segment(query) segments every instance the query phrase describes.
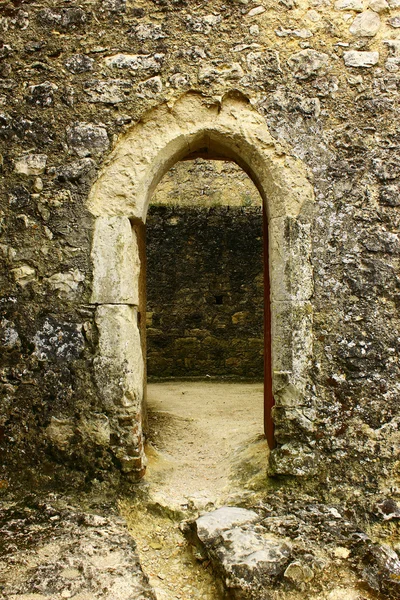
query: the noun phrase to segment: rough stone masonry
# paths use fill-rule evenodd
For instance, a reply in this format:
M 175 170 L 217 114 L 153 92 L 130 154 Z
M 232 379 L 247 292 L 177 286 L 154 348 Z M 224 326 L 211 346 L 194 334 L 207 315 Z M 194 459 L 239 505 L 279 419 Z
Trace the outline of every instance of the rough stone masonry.
M 229 115 L 230 131 L 225 150 L 240 158 L 242 150 L 231 125 L 236 119 L 238 132 L 244 132 L 234 101 L 252 116 L 252 143 L 263 145 L 271 179 L 286 172 L 291 179 L 280 178 L 282 195 L 307 193 L 295 182 L 303 178 L 312 183 L 314 200 L 289 218 L 277 214 L 270 220 L 286 261 L 281 278 L 288 278 L 297 263 L 313 266 L 313 292 L 292 301 L 290 317 L 285 318 L 285 299 L 276 302 L 280 330 L 288 332 L 275 342 L 277 350 L 301 362 L 303 351 L 301 323 L 308 323 L 307 369 L 300 378 L 301 402 L 285 368 L 276 371 L 275 391 L 279 402 L 274 414 L 278 446 L 272 455 L 270 470 L 279 485 L 301 485 L 320 497 L 354 505 L 375 519 L 386 519 L 374 508 L 377 502 L 399 500 L 399 200 L 400 179 L 398 93 L 400 74 L 399 0 L 301 0 L 259 1 L 112 0 L 72 2 L 13 0 L 0 4 L 1 267 L 1 387 L 0 439 L 2 458 L 1 487 L 5 489 L 28 481 L 30 486 L 84 485 L 94 478 L 117 483 L 120 478 L 143 476 L 140 413 L 142 398 L 131 390 L 142 376 L 138 355 L 120 365 L 124 380 L 100 377 L 114 360 L 112 338 L 104 338 L 101 322 L 122 319 L 137 336 L 137 301 L 129 296 L 122 310 L 118 302 L 93 302 L 92 238 L 99 221 L 93 198 L 105 169 L 136 129 L 150 123 L 152 140 L 157 140 L 157 110 L 166 120 L 177 112 L 178 100 L 196 95 L 208 113 L 219 119 L 221 136 Z M 147 164 L 144 155 L 139 167 L 149 176 L 158 169 L 157 161 Z M 115 251 L 123 236 L 106 221 Z M 306 231 L 310 250 L 296 255 Z M 139 263 L 129 256 L 126 260 L 136 278 Z M 253 169 L 249 144 L 242 166 Z M 134 211 L 125 217 L 140 228 Z M 114 197 L 110 214 L 116 214 L 119 199 Z M 128 169 L 123 175 L 133 183 L 135 174 Z M 189 110 L 183 127 L 193 127 Z M 138 354 L 140 341 L 129 342 Z M 215 139 L 204 130 L 202 141 Z

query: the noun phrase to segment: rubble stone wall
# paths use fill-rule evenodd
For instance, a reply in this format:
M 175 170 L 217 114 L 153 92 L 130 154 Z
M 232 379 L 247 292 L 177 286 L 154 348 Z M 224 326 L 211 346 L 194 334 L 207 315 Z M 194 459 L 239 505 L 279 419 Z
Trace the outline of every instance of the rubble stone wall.
M 86 199 L 110 155 L 139 121 L 145 127 L 145 114 L 160 105 L 166 116 L 181 95 L 195 91 L 215 100 L 235 90 L 247 97 L 270 131 L 280 167 L 301 160 L 312 180 L 315 204 L 302 213 L 292 228 L 311 223 L 314 288 L 311 304 L 313 315 L 312 364 L 303 388 L 308 391 L 301 409 L 289 406 L 297 392 L 284 396 L 274 415 L 278 429 L 285 422 L 278 452 L 279 473 L 312 475 L 309 487 L 324 481 L 323 494 L 368 505 L 374 496 L 394 496 L 399 493 L 399 251 L 399 161 L 398 96 L 400 57 L 400 5 L 398 0 L 306 0 L 207 2 L 178 0 L 113 0 L 70 2 L 12 0 L 2 4 L 0 16 L 1 266 L 1 386 L 0 444 L 3 459 L 2 486 L 28 474 L 33 482 L 84 481 L 117 475 L 135 461 L 135 413 L 142 399 L 122 394 L 119 409 L 102 390 L 97 368 L 102 359 L 98 328 L 104 308 L 96 315 L 92 293 L 93 267 L 91 255 L 95 213 Z M 288 190 L 295 190 L 295 178 L 288 183 Z M 127 372 L 135 379 L 132 365 L 127 364 Z M 290 346 L 295 353 L 300 334 Z
M 263 250 L 262 209 L 225 207 L 208 208 L 152 206 L 148 212 L 146 239 L 147 257 L 147 371 L 149 377 L 193 377 L 218 376 L 263 379 Z

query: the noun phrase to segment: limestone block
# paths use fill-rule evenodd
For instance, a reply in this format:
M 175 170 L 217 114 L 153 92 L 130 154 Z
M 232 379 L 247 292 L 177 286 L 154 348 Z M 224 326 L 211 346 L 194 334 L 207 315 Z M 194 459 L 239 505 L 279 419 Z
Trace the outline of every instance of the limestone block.
M 14 167 L 16 173 L 27 175 L 38 175 L 44 172 L 46 165 L 47 159 L 47 155 L 43 154 L 30 154 L 19 157 L 15 160 Z
M 89 416 L 81 419 L 77 428 L 81 436 L 84 443 L 92 443 L 98 446 L 108 447 L 110 442 L 110 436 L 111 432 L 109 419 L 106 415 L 97 413 L 99 414 L 92 414 Z
M 84 90 L 88 97 L 88 102 L 94 103 L 115 104 L 124 102 L 128 99 L 127 96 L 132 88 L 132 84 L 130 80 L 110 79 L 108 80 L 91 80 L 86 82 L 84 86 Z
M 368 7 L 372 10 L 379 13 L 384 12 L 389 10 L 389 5 L 387 1 L 388 0 L 370 0 Z
M 46 435 L 52 444 L 60 450 L 66 450 L 70 444 L 75 434 L 75 430 L 72 419 L 59 419 L 53 416 L 51 419 L 50 423 L 46 429 Z
M 137 310 L 133 307 L 126 305 L 102 305 L 96 309 L 96 322 L 99 332 L 99 357 L 95 362 L 96 379 L 99 391 L 110 409 L 113 405 L 117 405 L 122 415 L 140 410 L 143 393 L 143 382 L 144 370 L 140 336 L 137 321 Z
M 278 443 L 286 443 L 297 439 L 304 441 L 308 436 L 314 432 L 315 427 L 316 411 L 311 407 L 286 408 L 274 406 L 272 414 L 275 425 L 275 438 Z
M 273 372 L 286 372 L 291 374 L 292 380 L 299 392 L 303 390 L 312 355 L 312 305 L 308 302 L 271 302 L 272 355 L 272 364 Z
M 76 297 L 80 284 L 86 279 L 83 273 L 77 269 L 75 269 L 64 273 L 56 273 L 50 277 L 45 279 L 49 285 L 51 289 L 57 291 L 59 296 L 72 300 Z
M 260 518 L 256 512 L 242 508 L 225 506 L 214 511 L 207 513 L 196 520 L 195 524 L 196 528 L 196 532 L 200 540 L 206 545 L 215 542 L 221 534 L 223 532 L 235 527 L 251 523 L 257 522 Z
M 367 10 L 356 17 L 349 29 L 349 32 L 353 35 L 361 37 L 374 37 L 377 33 L 379 31 L 381 23 L 379 15 L 375 11 Z
M 269 231 L 269 260 L 271 295 L 271 301 L 304 301 L 311 298 L 313 291 L 313 276 L 310 258 L 311 254 L 311 246 L 310 225 L 302 223 L 291 217 L 279 217 L 270 220 Z
M 81 158 L 92 155 L 93 156 L 99 156 L 109 148 L 109 141 L 107 131 L 104 125 L 97 125 L 93 123 L 88 123 L 80 122 L 75 124 L 71 127 L 67 128 L 67 143 L 71 150 Z
M 37 278 L 36 274 L 36 270 L 28 265 L 22 265 L 22 266 L 12 269 L 11 272 L 15 280 L 20 286 L 25 287 L 29 283 L 36 280 Z
M 324 74 L 327 70 L 329 63 L 329 56 L 325 53 L 318 52 L 312 49 L 304 49 L 290 56 L 288 60 L 288 65 L 295 77 L 301 80 L 309 79 L 309 78 Z
M 363 1 L 361 0 L 337 0 L 334 5 L 336 10 L 350 10 L 358 12 L 362 12 L 363 8 Z
M 165 55 L 163 54 L 148 55 L 144 54 L 139 55 L 121 54 L 105 57 L 104 62 L 107 67 L 121 69 L 126 69 L 137 72 L 145 72 L 155 74 L 160 72 Z
M 92 259 L 94 268 L 93 275 L 93 286 L 91 302 L 95 304 L 123 304 L 138 305 L 138 298 L 140 263 L 136 235 L 131 226 L 129 219 L 124 217 L 99 217 L 95 223 L 92 251 Z
M 70 72 L 74 74 L 78 74 L 93 70 L 95 60 L 85 55 L 79 54 L 75 54 L 68 58 L 65 62 L 65 66 Z
M 371 67 L 375 65 L 379 62 L 379 52 L 355 51 L 348 51 L 343 53 L 344 61 L 345 65 L 349 67 L 356 67 L 360 68 L 362 67 L 367 68 Z

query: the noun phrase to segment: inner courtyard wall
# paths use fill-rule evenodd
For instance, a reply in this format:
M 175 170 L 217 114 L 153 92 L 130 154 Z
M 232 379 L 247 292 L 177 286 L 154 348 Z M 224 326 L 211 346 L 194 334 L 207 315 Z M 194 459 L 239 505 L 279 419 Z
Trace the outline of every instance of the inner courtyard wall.
M 225 377 L 263 380 L 263 325 L 264 296 L 262 207 L 247 208 L 219 206 L 205 207 L 156 205 L 150 207 L 146 224 L 147 274 L 147 373 L 149 378 L 184 377 Z
M 77 3 L 44 1 L 3 3 L 0 16 L 1 266 L 0 328 L 2 392 L 0 426 L 3 488 L 27 480 L 36 485 L 86 484 L 94 478 L 118 481 L 125 466 L 128 472 L 136 457 L 118 454 L 124 435 L 134 444 L 135 417 L 113 411 L 98 386 L 99 337 L 91 295 L 93 265 L 90 256 L 95 217 L 87 208 L 87 197 L 107 156 L 147 111 L 166 102 L 167 107 L 186 92 L 195 91 L 218 98 L 234 89 L 248 97 L 286 156 L 300 159 L 308 167 L 316 201 L 312 215 L 312 262 L 314 273 L 313 369 L 307 384 L 311 406 L 293 424 L 291 453 L 286 454 L 288 475 L 294 470 L 296 439 L 312 448 L 312 465 L 303 470 L 303 485 L 323 489 L 322 494 L 368 507 L 377 498 L 399 496 L 399 197 L 400 183 L 398 94 L 400 59 L 398 0 L 383 2 L 334 2 L 329 0 L 204 2 L 177 0 L 110 1 Z M 136 331 L 134 311 L 128 311 L 132 331 Z

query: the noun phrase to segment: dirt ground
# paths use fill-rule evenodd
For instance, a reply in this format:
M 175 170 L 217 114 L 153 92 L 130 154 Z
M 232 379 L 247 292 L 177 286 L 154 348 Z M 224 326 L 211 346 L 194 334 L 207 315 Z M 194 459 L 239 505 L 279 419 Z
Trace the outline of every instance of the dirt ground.
M 145 484 L 147 501 L 133 504 L 126 501 L 121 504 L 121 511 L 137 544 L 142 566 L 147 574 L 159 600 L 216 600 L 222 598 L 220 589 L 207 561 L 203 561 L 196 551 L 185 539 L 179 529 L 179 521 L 226 503 L 244 503 L 248 494 L 254 495 L 265 484 L 268 454 L 268 448 L 263 436 L 263 385 L 253 383 L 175 382 L 148 384 L 149 434 L 147 450 L 148 464 Z
M 157 489 L 171 505 L 184 507 L 189 504 L 201 509 L 218 504 L 237 489 L 251 484 L 252 476 L 247 483 L 240 474 L 243 459 L 247 463 L 249 450 L 253 455 L 255 473 L 264 468 L 264 476 L 267 465 L 268 449 L 263 437 L 263 385 L 255 383 L 216 383 L 207 382 L 171 382 L 148 385 L 149 433 L 147 479 L 155 494 Z

